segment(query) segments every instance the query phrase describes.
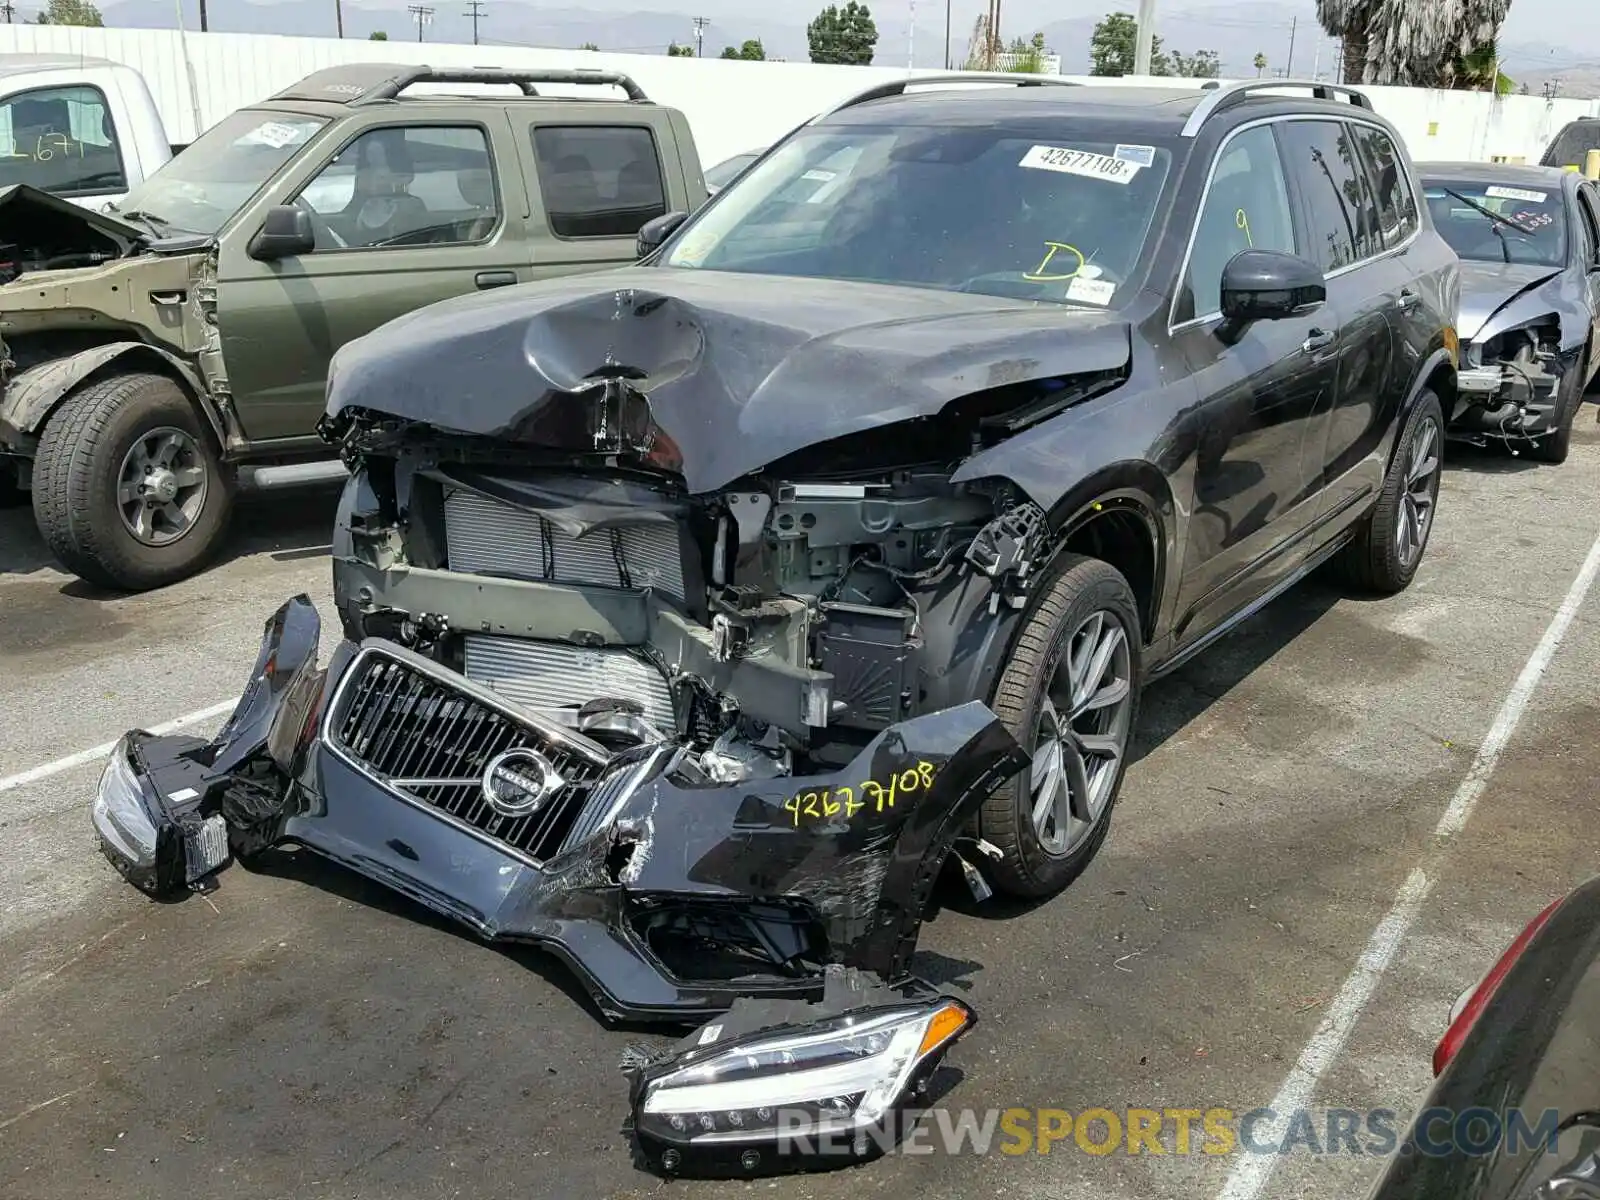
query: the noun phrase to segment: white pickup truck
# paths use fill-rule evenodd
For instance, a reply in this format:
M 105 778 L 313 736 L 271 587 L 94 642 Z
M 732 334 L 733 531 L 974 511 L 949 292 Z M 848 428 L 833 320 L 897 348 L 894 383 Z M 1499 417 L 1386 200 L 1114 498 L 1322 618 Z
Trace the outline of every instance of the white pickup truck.
M 95 210 L 117 199 L 167 161 L 175 152 L 147 82 L 135 68 L 108 60 L 78 56 L 15 53 L 0 55 L 0 188 L 23 183 Z

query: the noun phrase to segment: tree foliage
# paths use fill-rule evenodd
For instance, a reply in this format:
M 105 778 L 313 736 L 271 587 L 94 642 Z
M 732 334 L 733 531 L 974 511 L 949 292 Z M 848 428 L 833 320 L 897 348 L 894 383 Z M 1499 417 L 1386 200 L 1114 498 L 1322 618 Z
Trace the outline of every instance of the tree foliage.
M 388 41 L 388 34 L 384 31 L 379 30 L 369 34 L 369 40 L 380 41 Z
M 589 42 L 585 42 L 578 48 L 585 51 L 598 51 L 600 48 L 597 43 Z
M 101 11 L 88 0 L 48 0 L 48 6 L 37 15 L 36 24 L 51 25 L 93 27 L 103 27 L 103 21 Z
M 1135 70 L 1137 42 L 1137 21 L 1132 14 L 1124 12 L 1108 13 L 1094 28 L 1090 41 L 1091 75 L 1102 76 L 1119 76 L 1132 74 Z M 1173 74 L 1172 63 L 1162 49 L 1162 40 L 1158 34 L 1152 37 L 1150 74 L 1162 76 Z
M 1265 54 L 1261 52 L 1257 52 L 1254 57 L 1252 66 L 1253 65 L 1257 72 L 1258 77 L 1262 76 L 1268 65 L 1268 60 Z
M 674 42 L 669 44 L 667 51 L 667 55 L 673 57 L 694 57 L 694 47 L 687 45 L 681 45 Z
M 1008 49 L 1008 53 L 1012 56 L 1012 64 L 1006 70 L 1018 73 L 1039 74 L 1045 71 L 1045 59 L 1048 53 L 1043 32 L 1035 32 L 1031 39 L 1015 38 Z
M 1470 68 L 1466 60 L 1484 48 L 1492 46 L 1509 11 L 1511 0 L 1317 0 L 1317 17 L 1324 30 L 1343 42 L 1343 83 L 1447 88 L 1470 85 L 1458 82 Z M 1488 87 L 1491 79 L 1486 72 L 1478 86 Z
M 765 61 L 766 57 L 763 45 L 759 39 L 747 39 L 738 47 L 726 46 L 719 57 L 725 59 L 751 61 Z
M 1189 56 L 1175 50 L 1170 57 L 1171 75 L 1190 78 L 1216 78 L 1220 76 L 1220 59 L 1217 51 L 1202 49 Z
M 871 65 L 879 34 L 868 7 L 853 0 L 849 0 L 843 7 L 830 3 L 807 27 L 810 60 L 815 63 L 855 65 Z

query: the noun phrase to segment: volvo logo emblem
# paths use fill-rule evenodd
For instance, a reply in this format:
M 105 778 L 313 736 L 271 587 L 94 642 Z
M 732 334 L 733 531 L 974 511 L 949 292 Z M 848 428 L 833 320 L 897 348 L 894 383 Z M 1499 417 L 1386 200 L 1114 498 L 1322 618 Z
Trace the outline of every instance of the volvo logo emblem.
M 539 811 L 545 803 L 565 786 L 567 782 L 545 756 L 530 748 L 513 748 L 497 755 L 488 762 L 483 774 L 481 784 L 485 801 L 499 815 L 512 818 L 526 817 Z

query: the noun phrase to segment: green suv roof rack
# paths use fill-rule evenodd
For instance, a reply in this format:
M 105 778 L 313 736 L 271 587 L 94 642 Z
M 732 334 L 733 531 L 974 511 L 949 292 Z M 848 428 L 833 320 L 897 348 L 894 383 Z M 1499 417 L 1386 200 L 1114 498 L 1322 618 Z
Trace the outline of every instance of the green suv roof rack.
M 275 100 L 308 100 L 356 105 L 392 101 L 415 84 L 485 84 L 517 86 L 528 96 L 538 96 L 537 84 L 610 86 L 620 88 L 631 102 L 649 102 L 645 93 L 629 75 L 614 71 L 571 69 L 436 68 L 424 65 L 369 63 L 352 63 L 315 72 L 271 97 Z

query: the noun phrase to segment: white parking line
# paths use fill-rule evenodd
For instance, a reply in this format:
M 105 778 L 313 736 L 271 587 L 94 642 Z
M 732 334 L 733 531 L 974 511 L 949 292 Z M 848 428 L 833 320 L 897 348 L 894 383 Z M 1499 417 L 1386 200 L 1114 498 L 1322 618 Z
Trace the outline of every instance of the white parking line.
M 116 741 L 111 741 L 13 775 L 0 778 L 0 793 L 27 785 L 82 765 L 106 758 L 115 747 Z M 148 732 L 158 735 L 171 733 L 187 726 L 231 712 L 237 703 L 236 698 L 214 704 L 206 708 L 149 728 Z
M 1433 842 L 1419 865 L 1412 870 L 1304 1049 L 1271 1104 L 1275 1119 L 1265 1124 L 1281 1137 L 1293 1112 L 1308 1106 L 1321 1078 L 1336 1059 L 1429 895 L 1452 838 L 1465 827 L 1545 672 L 1600 571 L 1600 541 L 1597 537 L 1565 598 L 1503 702 L 1464 779 L 1435 827 Z M 1243 1154 L 1219 1193 L 1218 1200 L 1255 1200 L 1260 1196 L 1280 1157 L 1272 1154 Z

